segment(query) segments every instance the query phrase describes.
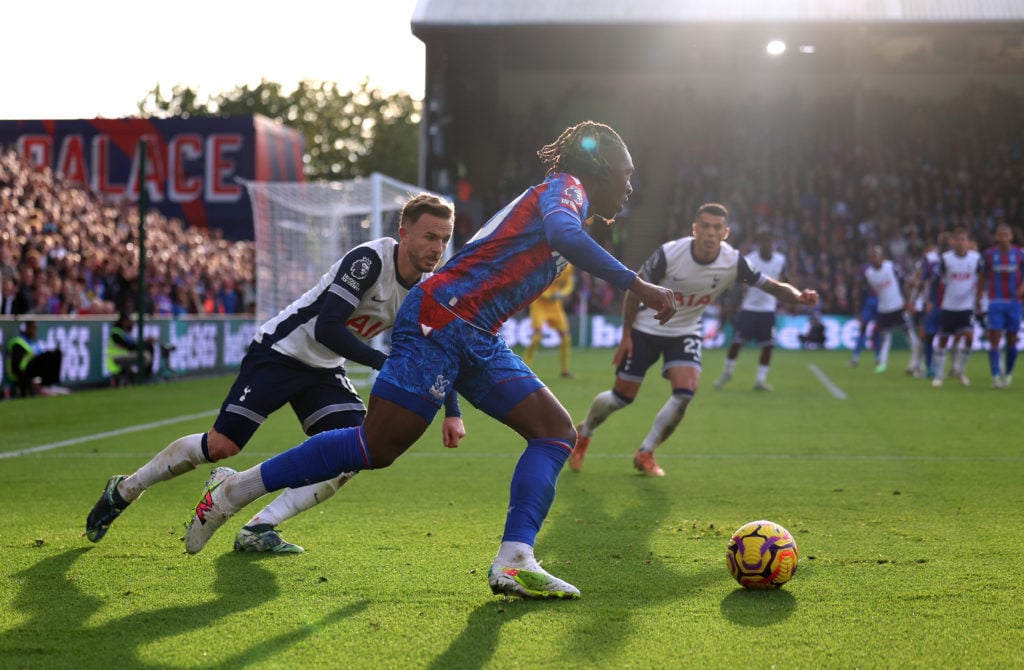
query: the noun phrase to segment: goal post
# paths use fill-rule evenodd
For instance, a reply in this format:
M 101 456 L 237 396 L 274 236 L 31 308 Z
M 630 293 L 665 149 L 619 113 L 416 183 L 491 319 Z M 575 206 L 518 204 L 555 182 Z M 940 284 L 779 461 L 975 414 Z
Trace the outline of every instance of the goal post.
M 357 244 L 389 235 L 397 238 L 398 216 L 409 197 L 427 190 L 374 172 L 370 177 L 333 182 L 262 182 L 239 179 L 246 189 L 252 205 L 255 239 L 256 318 L 262 323 L 272 317 L 315 285 L 323 274 L 340 258 Z M 356 384 L 367 383 L 363 376 L 371 377 L 373 372 L 350 361 L 345 366 Z M 375 342 L 375 346 L 383 346 L 383 342 Z

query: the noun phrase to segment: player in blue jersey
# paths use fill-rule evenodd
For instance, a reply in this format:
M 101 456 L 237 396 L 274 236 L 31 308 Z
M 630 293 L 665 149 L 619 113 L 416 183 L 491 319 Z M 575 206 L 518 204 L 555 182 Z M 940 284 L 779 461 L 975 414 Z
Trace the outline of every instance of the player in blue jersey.
M 925 250 L 912 278 L 910 291 L 914 299 L 911 304 L 919 306 L 918 331 L 921 340 L 926 377 L 930 379 L 934 378 L 935 372 L 933 367 L 934 345 L 939 329 L 938 317 L 940 310 L 941 281 L 938 277 L 940 256 L 948 247 L 948 233 L 944 232 L 939 235 L 936 247 Z
M 112 475 L 86 520 L 86 535 L 93 543 L 102 540 L 113 521 L 150 487 L 210 462 L 216 462 L 239 453 L 266 418 L 288 402 L 308 435 L 361 424 L 366 407 L 345 375 L 345 359 L 380 370 L 387 356 L 369 345 L 375 336 L 391 327 L 400 304 L 414 285 L 436 268 L 452 235 L 455 220 L 451 204 L 431 194 L 420 194 L 409 199 L 400 213 L 399 240 L 386 237 L 357 246 L 336 262 L 313 288 L 260 327 L 240 365 L 239 372 L 212 427 L 207 432 L 188 435 L 174 441 L 131 475 Z M 349 472 L 314 485 L 290 488 L 250 520 L 236 535 L 236 551 L 301 553 L 303 548 L 282 539 L 275 526 L 330 497 L 352 476 Z M 442 429 L 444 445 L 454 448 L 465 433 L 455 393 L 447 398 L 446 420 Z
M 412 290 L 396 317 L 390 354 L 373 387 L 367 415 L 362 427 L 327 432 L 310 438 L 297 447 L 244 472 L 215 468 L 186 528 L 186 552 L 199 552 L 216 529 L 245 505 L 270 491 L 328 479 L 344 472 L 388 467 L 422 435 L 452 387 L 479 409 L 513 429 L 525 442 L 525 449 L 513 471 L 502 542 L 487 575 L 493 593 L 532 598 L 576 598 L 580 590 L 542 569 L 534 555 L 534 541 L 553 501 L 557 478 L 577 439 L 571 417 L 558 400 L 497 334 L 504 321 L 536 299 L 568 263 L 632 293 L 664 323 L 676 313 L 673 291 L 645 281 L 614 258 L 586 233 L 583 222 L 593 215 L 612 220 L 632 193 L 633 162 L 624 142 L 610 126 L 589 121 L 571 127 L 537 153 L 548 174 L 497 213 L 437 273 Z
M 872 328 L 878 318 L 878 295 L 868 286 L 864 285 L 861 290 L 863 297 L 861 306 L 859 310 L 854 310 L 858 315 L 859 328 L 857 340 L 849 363 L 850 367 L 858 367 L 860 354 L 866 346 L 869 328 L 871 328 L 872 348 L 877 358 L 880 351 L 880 338 L 877 328 Z M 860 274 L 863 278 L 863 267 Z
M 1017 343 L 1022 315 L 1021 301 L 1024 297 L 1024 249 L 1013 244 L 1013 233 L 1009 224 L 998 224 L 995 233 L 996 244 L 984 252 L 982 270 L 978 283 L 976 307 L 980 312 L 983 299 L 987 296 L 988 304 L 986 324 L 989 343 L 988 355 L 994 388 L 1006 388 L 1010 386 L 1017 355 Z M 1006 344 L 1005 369 L 1000 369 L 999 350 L 1004 332 Z

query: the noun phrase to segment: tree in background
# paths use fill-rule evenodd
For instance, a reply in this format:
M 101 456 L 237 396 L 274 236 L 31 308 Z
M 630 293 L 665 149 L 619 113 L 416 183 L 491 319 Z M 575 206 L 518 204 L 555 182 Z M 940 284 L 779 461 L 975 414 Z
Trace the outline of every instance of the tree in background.
M 247 85 L 201 99 L 198 90 L 185 86 L 174 86 L 167 98 L 157 84 L 137 106 L 141 115 L 155 117 L 250 116 L 260 114 L 302 132 L 305 138 L 307 153 L 305 173 L 309 180 L 338 180 L 364 176 L 376 171 L 409 183 L 418 183 L 419 127 L 421 104 L 404 91 L 385 97 L 379 89 L 369 87 L 368 79 L 363 79 L 355 90 L 344 92 L 334 83 L 302 80 L 292 92 L 285 92 L 281 84 L 264 80 L 252 89 Z

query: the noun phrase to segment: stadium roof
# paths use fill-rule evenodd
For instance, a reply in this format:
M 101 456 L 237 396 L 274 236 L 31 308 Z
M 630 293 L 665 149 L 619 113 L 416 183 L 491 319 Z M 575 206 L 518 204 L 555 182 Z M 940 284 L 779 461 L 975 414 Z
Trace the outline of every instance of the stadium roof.
M 1024 3 L 1020 0 L 691 0 L 636 0 L 630 3 L 619 0 L 432 0 L 419 0 L 412 18 L 413 31 L 422 28 L 546 25 L 608 25 L 721 22 L 738 23 L 779 22 L 821 22 L 918 23 L 1011 22 L 1024 21 Z

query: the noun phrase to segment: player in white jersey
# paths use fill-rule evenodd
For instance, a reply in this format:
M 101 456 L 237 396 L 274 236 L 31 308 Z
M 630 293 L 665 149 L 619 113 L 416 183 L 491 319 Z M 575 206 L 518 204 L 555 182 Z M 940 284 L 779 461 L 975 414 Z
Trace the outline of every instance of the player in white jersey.
M 789 304 L 816 305 L 819 296 L 812 290 L 800 290 L 787 283 L 778 282 L 755 270 L 740 252 L 725 242 L 728 235 L 727 210 L 722 204 L 708 203 L 699 208 L 692 226 L 692 236 L 664 243 L 647 259 L 640 271 L 641 277 L 672 289 L 677 302 L 677 313 L 664 324 L 658 323 L 653 311 L 627 295 L 623 307 L 623 336 L 613 358 L 617 371 L 613 388 L 596 395 L 584 421 L 577 427 L 578 439 L 568 464 L 575 472 L 580 470 L 594 431 L 614 412 L 628 405 L 635 399 L 648 368 L 663 357 L 662 376 L 670 380 L 671 396 L 657 414 L 652 427 L 634 456 L 633 465 L 645 475 L 663 476 L 664 472 L 654 460 L 654 451 L 670 436 L 681 421 L 697 389 L 701 373 L 702 317 L 705 310 L 719 295 L 737 282 L 758 288 Z
M 886 372 L 892 340 L 892 332 L 894 328 L 900 328 L 904 330 L 911 348 L 911 358 L 907 368 L 907 373 L 919 376 L 921 350 L 920 341 L 905 308 L 906 304 L 902 290 L 902 276 L 892 261 L 884 258 L 882 246 L 874 245 L 868 249 L 868 262 L 861 273 L 865 282 L 878 297 L 878 315 L 876 321 L 876 327 L 880 334 L 880 340 L 875 369 L 876 373 Z
M 973 342 L 974 325 L 972 319 L 977 296 L 977 285 L 981 269 L 981 255 L 975 250 L 970 248 L 970 242 L 966 228 L 958 227 L 952 231 L 950 238 L 951 249 L 941 254 L 937 277 L 940 282 L 938 344 L 934 356 L 935 375 L 932 386 L 941 387 L 944 379 L 944 362 L 948 350 L 953 349 L 950 375 L 959 378 L 962 385 L 969 385 L 970 381 L 966 374 L 967 361 Z
M 131 475 L 113 475 L 87 518 L 86 535 L 93 542 L 100 541 L 119 514 L 150 487 L 209 462 L 216 462 L 239 453 L 268 415 L 289 403 L 307 435 L 361 424 L 367 409 L 347 378 L 344 365 L 348 359 L 379 370 L 388 356 L 369 345 L 375 336 L 391 328 L 397 309 L 410 289 L 437 267 L 454 230 L 454 214 L 451 204 L 429 193 L 413 196 L 403 207 L 399 223 L 399 240 L 383 238 L 354 247 L 335 263 L 313 288 L 260 327 L 240 365 L 239 372 L 211 429 L 204 433 L 188 435 L 174 441 Z M 235 550 L 300 554 L 303 548 L 282 540 L 275 526 L 332 496 L 352 475 L 347 472 L 330 481 L 285 491 L 249 521 L 236 537 Z M 465 434 L 456 397 L 453 393 L 448 399 L 442 432 L 445 446 L 455 447 Z
M 760 391 L 769 391 L 773 388 L 766 382 L 775 338 L 775 315 L 779 299 L 760 289 L 751 287 L 745 292 L 735 324 L 735 330 L 727 355 L 723 372 L 713 386 L 719 391 L 732 377 L 738 357 L 744 344 L 752 342 L 761 347 L 759 363 L 753 388 Z M 772 229 L 766 225 L 757 228 L 758 253 L 745 257 L 753 269 L 768 277 L 785 282 L 785 255 L 773 250 Z

